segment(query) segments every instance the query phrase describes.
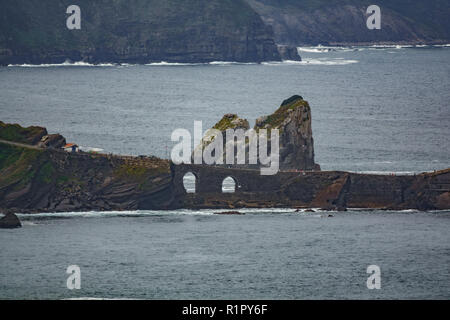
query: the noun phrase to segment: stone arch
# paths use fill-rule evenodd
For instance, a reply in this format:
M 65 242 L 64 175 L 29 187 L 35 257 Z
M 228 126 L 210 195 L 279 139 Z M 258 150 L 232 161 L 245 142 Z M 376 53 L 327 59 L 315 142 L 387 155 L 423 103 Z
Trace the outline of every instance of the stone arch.
M 231 176 L 226 176 L 222 181 L 221 190 L 222 188 L 222 193 L 234 193 L 238 191 L 240 187 L 240 186 L 237 179 L 235 177 Z
M 199 182 L 198 176 L 195 172 L 189 171 L 188 171 L 183 174 L 182 181 L 183 187 L 187 194 L 188 193 L 196 193 L 198 192 L 198 188 Z

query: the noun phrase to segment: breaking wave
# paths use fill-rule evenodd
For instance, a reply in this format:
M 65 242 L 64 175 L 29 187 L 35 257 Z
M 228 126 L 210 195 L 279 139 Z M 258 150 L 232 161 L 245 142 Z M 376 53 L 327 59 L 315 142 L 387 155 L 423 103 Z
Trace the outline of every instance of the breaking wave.
M 287 60 L 280 62 L 264 62 L 261 64 L 270 66 L 287 65 L 318 65 L 333 66 L 354 64 L 359 62 L 358 60 L 339 58 L 303 58 L 303 60 L 301 61 L 295 61 Z
M 213 65 L 217 65 L 221 66 L 232 65 L 255 65 L 258 63 L 246 63 L 242 62 L 224 61 L 215 61 L 204 63 L 184 63 L 168 62 L 163 61 L 159 62 L 156 62 L 145 64 L 147 66 L 192 66 Z
M 118 64 L 112 63 L 93 64 L 81 61 L 75 62 L 65 61 L 64 63 L 56 64 L 9 64 L 8 67 L 24 67 L 33 68 L 52 67 L 113 67 L 118 66 Z
M 304 208 L 299 209 L 293 208 L 242 208 L 237 210 L 245 215 L 216 215 L 221 212 L 228 211 L 230 209 L 211 209 L 191 210 L 187 209 L 169 210 L 147 210 L 125 211 L 107 211 L 101 212 L 97 211 L 85 212 L 59 212 L 55 213 L 17 214 L 24 226 L 31 226 L 40 225 L 39 220 L 63 219 L 80 218 L 134 218 L 155 217 L 159 218 L 179 216 L 185 216 L 236 217 L 240 218 L 246 215 L 254 216 L 281 215 L 294 215 L 307 218 L 323 218 L 327 217 L 331 214 L 345 214 L 345 212 L 330 211 L 317 208 L 308 209 Z M 347 212 L 354 213 L 376 213 L 381 212 L 379 209 L 355 208 L 349 208 Z M 410 209 L 404 210 L 390 210 L 396 212 L 405 212 L 409 213 L 420 212 L 420 210 Z M 432 213 L 449 212 L 448 210 L 429 211 Z M 386 210 L 381 211 L 386 212 Z
M 359 47 L 352 47 L 332 46 L 327 46 L 317 45 L 319 46 L 301 47 L 297 47 L 298 52 L 313 53 L 319 53 L 338 52 L 342 52 L 359 51 L 363 48 Z
M 381 50 L 396 49 L 423 48 L 431 48 L 450 47 L 450 44 L 434 45 L 421 44 L 413 45 L 381 45 L 377 45 L 363 46 L 322 46 L 324 45 L 301 47 L 297 47 L 298 52 L 311 53 L 322 53 L 337 52 L 335 53 L 344 52 L 360 51 L 369 50 Z

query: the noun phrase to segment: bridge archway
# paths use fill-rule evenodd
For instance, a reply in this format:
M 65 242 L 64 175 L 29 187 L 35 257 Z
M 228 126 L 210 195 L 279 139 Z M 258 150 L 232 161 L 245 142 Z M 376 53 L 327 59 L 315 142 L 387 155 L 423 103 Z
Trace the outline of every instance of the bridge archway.
M 187 171 L 183 176 L 183 186 L 186 193 L 194 193 L 198 192 L 198 187 L 197 189 L 198 183 L 198 178 L 196 174 L 191 171 Z
M 239 187 L 237 179 L 231 176 L 228 176 L 224 178 L 222 182 L 222 193 L 235 193 L 237 190 L 238 192 Z

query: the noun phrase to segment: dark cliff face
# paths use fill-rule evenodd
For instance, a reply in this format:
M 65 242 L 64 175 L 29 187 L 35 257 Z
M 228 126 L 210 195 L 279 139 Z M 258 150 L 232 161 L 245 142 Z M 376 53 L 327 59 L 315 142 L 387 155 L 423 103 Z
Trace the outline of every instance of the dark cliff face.
M 280 59 L 271 28 L 265 25 L 257 13 L 243 0 L 126 0 L 110 1 L 104 0 L 52 1 L 22 0 L 12 1 L 2 1 L 2 11 L 0 15 L 0 64 L 19 63 L 60 63 L 68 59 L 75 61 L 83 60 L 90 63 L 109 62 L 122 62 L 141 63 L 165 61 L 172 62 L 196 62 L 225 61 L 258 62 Z M 74 3 L 81 8 L 81 30 L 68 30 L 66 26 L 66 8 Z
M 70 211 L 109 210 L 166 209 L 172 201 L 173 195 L 171 191 L 171 174 L 169 162 L 156 158 L 139 158 L 89 154 L 70 154 L 60 149 L 48 149 L 28 148 L 6 144 L 0 141 L 0 208 L 20 212 L 47 212 Z
M 265 22 L 273 27 L 277 43 L 295 45 L 340 44 L 402 43 L 448 43 L 450 39 L 450 23 L 448 17 L 450 13 L 450 2 L 443 0 L 417 0 L 413 1 L 403 0 L 380 0 L 375 2 L 367 0 L 310 0 L 306 1 L 288 0 L 246 0 L 261 16 Z M 368 5 L 377 4 L 381 9 L 381 30 L 369 30 L 366 26 L 367 15 L 366 10 Z
M 320 170 L 320 166 L 314 162 L 314 141 L 312 135 L 312 124 L 311 109 L 307 101 L 297 94 L 288 99 L 284 100 L 281 105 L 273 114 L 258 118 L 253 129 L 257 132 L 262 129 L 267 130 L 268 144 L 268 151 L 270 154 L 271 136 L 270 132 L 273 128 L 279 130 L 279 168 L 283 170 Z M 226 130 L 228 129 L 248 131 L 250 128 L 248 120 L 240 118 L 237 114 L 227 114 L 211 128 L 222 132 L 223 144 L 223 163 L 226 163 L 227 144 L 232 144 L 234 147 L 234 167 L 258 169 L 261 164 L 253 165 L 248 163 L 249 157 L 249 140 L 244 140 L 246 164 L 237 164 L 237 148 L 243 144 L 235 141 L 231 142 L 227 140 Z M 214 136 L 210 136 L 209 131 L 206 134 L 203 138 L 203 148 L 214 140 Z
M 290 98 L 283 101 L 281 105 L 273 114 L 256 119 L 255 130 L 264 129 L 270 130 L 273 129 L 279 129 L 280 165 L 280 169 L 320 170 L 320 166 L 314 162 L 314 142 L 312 132 L 312 120 L 311 109 L 307 101 L 303 100 L 301 96 L 295 95 Z

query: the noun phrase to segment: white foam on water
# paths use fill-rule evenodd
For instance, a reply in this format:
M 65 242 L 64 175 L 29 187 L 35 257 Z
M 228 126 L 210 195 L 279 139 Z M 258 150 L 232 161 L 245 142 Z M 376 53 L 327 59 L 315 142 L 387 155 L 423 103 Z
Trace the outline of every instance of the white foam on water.
M 297 47 L 297 51 L 299 52 L 314 53 L 320 53 L 339 52 L 344 52 L 359 51 L 364 48 L 360 47 L 355 47 L 335 46 L 325 46 L 319 45 L 317 46 L 301 47 Z
M 81 61 L 75 62 L 65 61 L 64 63 L 56 64 L 21 64 L 17 65 L 9 64 L 8 67 L 17 67 L 36 68 L 57 67 L 113 67 L 118 66 L 118 64 L 110 63 L 93 64 Z
M 320 208 L 304 208 L 300 209 L 294 208 L 241 208 L 237 209 L 207 209 L 193 210 L 189 209 L 167 210 L 147 210 L 125 211 L 107 211 L 101 212 L 97 211 L 83 212 L 67 212 L 45 213 L 28 214 L 18 213 L 16 214 L 25 226 L 33 226 L 40 225 L 29 220 L 42 218 L 47 219 L 56 218 L 99 218 L 130 217 L 134 218 L 138 217 L 163 216 L 206 216 L 227 217 L 231 216 L 244 217 L 237 215 L 219 215 L 218 213 L 230 211 L 237 211 L 247 215 L 287 214 L 292 215 L 298 215 L 304 217 L 308 217 L 319 218 L 326 217 L 330 214 L 338 213 L 341 214 L 342 212 L 323 210 Z M 358 208 L 348 208 L 348 212 L 367 212 L 380 211 L 376 209 Z M 418 213 L 422 211 L 414 209 L 405 209 L 403 210 L 383 210 L 383 212 L 390 212 Z M 427 212 L 434 213 L 449 213 L 449 210 L 436 210 Z
M 302 61 L 297 61 L 287 60 L 280 62 L 263 62 L 262 65 L 271 66 L 280 66 L 293 65 L 304 66 L 312 65 L 335 66 L 339 66 L 353 64 L 360 62 L 357 60 L 353 60 L 341 58 L 303 58 Z
M 315 53 L 321 53 L 328 52 L 331 50 L 317 47 L 299 47 L 296 49 L 300 52 Z
M 22 226 L 36 226 L 39 225 L 30 221 L 22 221 L 21 224 L 22 222 Z
M 202 64 L 196 63 L 175 63 L 162 61 L 160 62 L 156 62 L 145 64 L 147 66 L 191 66 L 200 65 Z
M 240 65 L 255 65 L 258 63 L 245 63 L 241 62 L 225 61 L 214 61 L 206 63 L 184 63 L 170 62 L 160 61 L 162 62 L 157 62 L 145 64 L 147 66 L 201 66 L 210 65 L 219 66 Z
M 224 61 L 214 61 L 207 64 L 212 65 L 255 65 L 258 64 L 254 62 L 250 62 L 246 63 L 242 62 Z
M 345 65 L 354 64 L 360 62 L 357 60 L 345 59 L 341 58 L 329 59 L 325 59 L 323 58 L 319 59 L 305 58 L 302 62 L 302 64 L 307 65 L 324 65 L 328 66 L 341 65 Z
M 93 147 L 86 147 L 80 146 L 79 149 L 85 152 L 100 152 L 104 151 L 104 149 Z

